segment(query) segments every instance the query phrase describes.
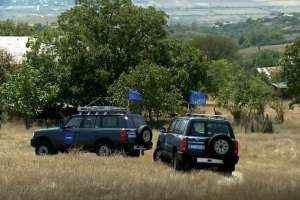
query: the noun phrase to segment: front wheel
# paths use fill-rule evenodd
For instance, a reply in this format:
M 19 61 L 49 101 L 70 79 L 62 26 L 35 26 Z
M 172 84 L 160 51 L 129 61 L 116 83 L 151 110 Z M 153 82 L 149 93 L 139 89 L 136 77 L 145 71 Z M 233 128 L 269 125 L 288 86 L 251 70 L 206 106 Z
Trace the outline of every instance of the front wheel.
M 48 155 L 52 154 L 52 149 L 50 143 L 45 141 L 41 141 L 40 143 L 39 141 L 35 149 L 36 156 L 37 155 L 41 156 Z
M 157 148 L 157 150 L 156 148 L 153 154 L 153 160 L 157 162 L 158 161 L 162 161 L 162 151 L 161 150 Z

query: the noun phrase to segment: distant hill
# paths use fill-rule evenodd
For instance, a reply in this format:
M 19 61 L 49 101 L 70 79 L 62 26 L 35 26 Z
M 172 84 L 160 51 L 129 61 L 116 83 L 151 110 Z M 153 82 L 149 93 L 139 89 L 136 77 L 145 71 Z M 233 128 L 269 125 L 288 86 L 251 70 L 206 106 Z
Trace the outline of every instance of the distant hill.
M 262 17 L 275 15 L 282 12 L 287 13 L 298 12 L 300 9 L 300 0 L 222 0 L 133 0 L 134 3 L 141 6 L 152 6 L 166 11 L 170 18 L 170 24 L 183 23 L 213 24 L 219 22 L 226 22 L 231 23 L 245 20 L 248 18 L 252 18 L 256 19 Z M 0 0 L 0 19 L 14 18 L 33 17 L 49 17 L 56 16 L 67 9 L 71 8 L 74 4 L 75 0 Z

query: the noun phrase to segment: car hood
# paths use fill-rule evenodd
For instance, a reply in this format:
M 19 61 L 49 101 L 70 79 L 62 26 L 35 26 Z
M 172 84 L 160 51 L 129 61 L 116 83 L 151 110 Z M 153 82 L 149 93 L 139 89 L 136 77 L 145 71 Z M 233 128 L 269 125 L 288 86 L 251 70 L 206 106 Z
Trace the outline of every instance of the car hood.
M 52 127 L 54 128 L 50 128 L 40 129 L 33 132 L 36 134 L 42 134 L 47 133 L 48 134 L 60 132 L 62 129 L 59 127 Z

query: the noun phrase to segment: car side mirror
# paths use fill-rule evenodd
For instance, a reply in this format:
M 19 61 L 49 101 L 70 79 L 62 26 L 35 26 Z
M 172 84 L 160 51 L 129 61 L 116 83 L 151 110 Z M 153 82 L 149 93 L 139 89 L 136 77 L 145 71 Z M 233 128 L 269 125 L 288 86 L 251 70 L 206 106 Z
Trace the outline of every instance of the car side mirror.
M 167 132 L 166 128 L 162 127 L 162 129 L 161 127 L 159 131 L 162 133 L 166 133 Z

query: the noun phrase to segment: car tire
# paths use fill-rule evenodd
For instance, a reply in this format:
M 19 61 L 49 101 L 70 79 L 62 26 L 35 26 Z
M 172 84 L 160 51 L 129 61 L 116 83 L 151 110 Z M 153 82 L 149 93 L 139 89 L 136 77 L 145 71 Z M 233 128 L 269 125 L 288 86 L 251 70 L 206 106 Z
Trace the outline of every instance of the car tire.
M 177 171 L 181 171 L 184 170 L 184 165 L 183 165 L 182 161 L 180 161 L 178 157 L 178 153 L 176 151 L 173 155 L 172 163 L 172 167 Z
M 137 130 L 137 134 L 139 143 L 143 145 L 149 145 L 151 144 L 153 135 L 151 130 L 148 126 L 144 125 L 140 126 Z
M 42 156 L 49 155 L 53 154 L 53 151 L 50 143 L 46 141 L 41 141 L 37 143 L 35 150 L 36 155 Z
M 224 135 L 216 135 L 211 138 L 210 139 L 208 143 L 208 147 L 211 153 L 212 151 L 213 155 L 219 158 L 226 158 L 230 155 L 231 155 L 233 148 L 233 143 L 231 139 L 228 136 Z
M 113 151 L 113 149 L 112 145 L 108 142 L 100 142 L 96 144 L 95 151 L 98 156 L 108 156 L 112 155 Z
M 158 161 L 162 161 L 162 155 L 161 157 L 162 151 L 158 148 L 156 149 L 155 150 L 153 154 L 153 161 L 158 162 Z

